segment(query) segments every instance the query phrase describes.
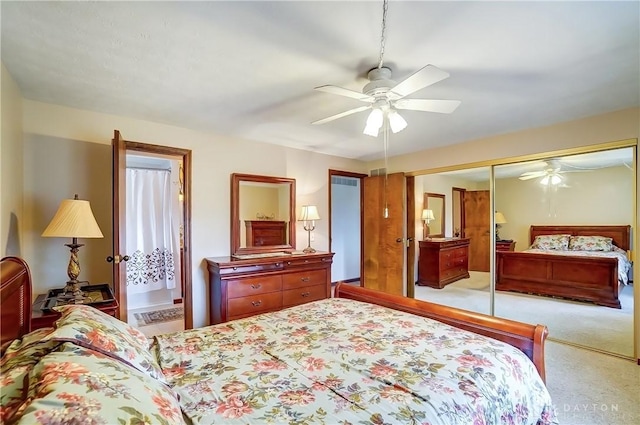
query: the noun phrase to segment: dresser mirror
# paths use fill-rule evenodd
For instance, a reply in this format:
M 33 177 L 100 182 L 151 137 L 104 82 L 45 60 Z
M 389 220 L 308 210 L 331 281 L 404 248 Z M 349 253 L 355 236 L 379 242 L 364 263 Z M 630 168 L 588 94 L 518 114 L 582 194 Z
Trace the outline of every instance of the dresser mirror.
M 234 173 L 231 177 L 231 255 L 236 256 L 255 254 L 269 254 L 294 250 L 295 232 L 295 179 L 267 176 Z
M 426 236 L 433 238 L 440 238 L 445 236 L 445 194 L 428 193 L 424 193 L 424 209 L 432 211 L 433 217 L 428 220 L 425 220 L 426 231 L 425 232 Z

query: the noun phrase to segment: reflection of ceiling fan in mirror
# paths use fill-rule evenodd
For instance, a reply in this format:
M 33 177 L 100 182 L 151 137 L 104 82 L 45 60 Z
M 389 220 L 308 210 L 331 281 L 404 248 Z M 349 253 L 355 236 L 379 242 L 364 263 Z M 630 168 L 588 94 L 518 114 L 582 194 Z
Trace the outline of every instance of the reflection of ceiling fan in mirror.
M 537 178 L 541 178 L 540 184 L 547 185 L 557 186 L 562 184 L 562 187 L 569 187 L 563 184 L 564 181 L 563 174 L 568 173 L 589 171 L 593 169 L 571 169 L 572 167 L 561 164 L 560 159 L 549 159 L 544 161 L 545 167 L 543 170 L 526 172 L 521 174 L 519 177 L 520 180 L 528 180 Z

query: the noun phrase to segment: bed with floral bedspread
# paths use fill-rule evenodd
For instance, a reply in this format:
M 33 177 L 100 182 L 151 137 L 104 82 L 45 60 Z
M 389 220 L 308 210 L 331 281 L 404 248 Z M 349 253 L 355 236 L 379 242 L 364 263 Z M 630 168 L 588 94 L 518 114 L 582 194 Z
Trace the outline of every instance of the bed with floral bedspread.
M 535 366 L 524 353 L 511 345 L 419 316 L 353 300 L 332 298 L 254 317 L 193 330 L 162 335 L 150 340 L 127 324 L 88 306 L 65 306 L 55 328 L 40 329 L 12 342 L 2 358 L 1 420 L 5 423 L 30 424 L 129 424 L 133 423 L 186 424 L 541 424 L 557 423 L 549 394 Z

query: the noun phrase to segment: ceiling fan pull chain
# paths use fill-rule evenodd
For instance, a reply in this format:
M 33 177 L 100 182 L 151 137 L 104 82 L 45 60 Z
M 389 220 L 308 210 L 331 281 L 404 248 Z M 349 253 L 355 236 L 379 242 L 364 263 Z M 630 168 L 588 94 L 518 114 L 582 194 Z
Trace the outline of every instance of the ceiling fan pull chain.
M 383 64 L 383 60 L 385 44 L 386 22 L 386 18 L 388 7 L 388 0 L 383 0 L 383 12 L 381 30 L 381 42 L 379 60 L 378 68 L 382 68 Z

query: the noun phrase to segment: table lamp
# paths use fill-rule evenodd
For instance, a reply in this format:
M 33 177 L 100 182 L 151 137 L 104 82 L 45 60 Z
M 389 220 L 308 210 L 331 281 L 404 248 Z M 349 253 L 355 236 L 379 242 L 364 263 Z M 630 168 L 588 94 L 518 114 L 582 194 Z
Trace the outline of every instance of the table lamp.
M 308 246 L 302 251 L 305 253 L 314 253 L 317 251 L 310 246 L 311 239 L 311 233 L 315 228 L 315 220 L 319 220 L 320 218 L 318 214 L 317 207 L 314 205 L 306 205 L 302 207 L 300 221 L 303 221 L 304 230 L 308 232 Z
M 73 199 L 66 199 L 62 201 L 55 215 L 47 227 L 42 234 L 43 237 L 61 237 L 72 238 L 72 243 L 64 244 L 70 248 L 70 260 L 68 265 L 67 272 L 69 278 L 64 289 L 61 297 L 69 302 L 82 302 L 84 295 L 80 288 L 80 281 L 77 280 L 80 273 L 80 265 L 78 257 L 79 248 L 84 245 L 78 243 L 78 238 L 102 238 L 103 235 L 98 225 L 91 209 L 89 201 L 85 200 L 79 200 L 77 193 Z
M 499 230 L 502 224 L 508 223 L 507 222 L 504 216 L 501 212 L 497 211 L 495 213 L 494 219 L 496 227 L 496 241 L 501 241 L 501 239 L 499 235 Z
M 428 209 L 423 209 L 422 212 L 421 219 L 424 221 L 425 225 L 424 232 L 424 236 L 425 238 L 429 236 L 429 225 L 430 221 L 435 220 L 435 217 L 432 210 Z

